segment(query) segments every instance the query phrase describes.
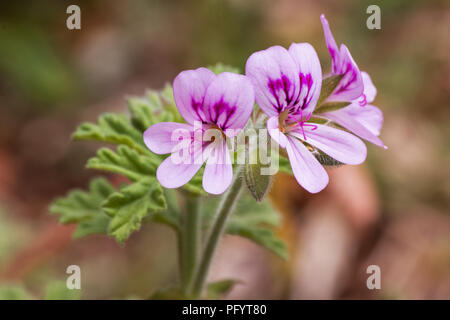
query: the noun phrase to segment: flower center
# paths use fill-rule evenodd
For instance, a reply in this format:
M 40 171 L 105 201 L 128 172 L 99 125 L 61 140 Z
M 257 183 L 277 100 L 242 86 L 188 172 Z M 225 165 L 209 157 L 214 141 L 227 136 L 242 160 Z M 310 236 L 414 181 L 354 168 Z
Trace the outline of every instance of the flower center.
M 310 117 L 311 115 L 303 119 L 303 115 L 304 114 L 300 113 L 300 118 L 298 119 L 296 118 L 286 110 L 279 114 L 279 130 L 284 133 L 288 133 L 288 132 L 300 129 L 302 134 L 305 141 L 307 140 L 306 135 L 304 129 L 305 126 L 309 126 L 313 128 L 310 130 L 315 130 L 317 129 L 317 125 L 308 123 L 306 122 Z

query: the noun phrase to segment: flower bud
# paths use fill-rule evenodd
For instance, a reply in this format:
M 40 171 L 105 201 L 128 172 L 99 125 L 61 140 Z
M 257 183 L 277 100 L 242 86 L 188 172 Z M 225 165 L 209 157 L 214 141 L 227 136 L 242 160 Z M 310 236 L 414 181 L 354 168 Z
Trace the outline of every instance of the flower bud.
M 273 175 L 265 175 L 261 174 L 262 169 L 263 167 L 259 161 L 254 164 L 246 163 L 244 170 L 244 178 L 247 186 L 251 194 L 258 202 L 262 201 L 270 189 L 272 181 Z

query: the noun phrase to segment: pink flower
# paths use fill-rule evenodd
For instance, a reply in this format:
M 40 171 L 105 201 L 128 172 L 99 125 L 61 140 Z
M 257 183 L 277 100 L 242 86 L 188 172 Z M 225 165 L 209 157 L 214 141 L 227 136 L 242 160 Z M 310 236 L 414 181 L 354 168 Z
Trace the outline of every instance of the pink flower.
M 157 178 L 161 185 L 167 188 L 177 188 L 187 183 L 198 171 L 206 160 L 203 178 L 203 187 L 208 193 L 221 194 L 228 188 L 232 180 L 232 166 L 225 138 L 235 134 L 236 130 L 242 129 L 247 122 L 253 110 L 254 102 L 254 92 L 250 81 L 244 76 L 226 72 L 217 76 L 205 67 L 194 70 L 183 71 L 175 79 L 173 85 L 173 92 L 176 105 L 180 113 L 187 123 L 164 122 L 155 124 L 146 130 L 143 135 L 146 146 L 153 152 L 159 154 L 172 154 L 160 164 L 157 170 Z M 211 140 L 204 136 L 208 129 L 213 129 L 220 134 Z M 179 152 L 182 148 L 188 151 L 188 156 L 184 155 L 184 161 L 179 161 Z
M 321 18 L 324 31 L 326 43 L 332 60 L 332 75 L 344 75 L 338 86 L 326 101 L 351 101 L 350 105 L 338 110 L 321 114 L 323 116 L 335 122 L 364 139 L 386 149 L 387 148 L 378 137 L 383 123 L 383 115 L 380 109 L 370 104 L 375 98 L 377 91 L 368 74 L 360 71 L 350 54 L 346 46 L 342 44 L 339 51 L 335 40 L 331 32 L 328 22 L 322 13 Z
M 267 127 L 272 138 L 282 147 L 286 149 L 295 177 L 299 184 L 311 193 L 320 192 L 328 183 L 328 176 L 325 170 L 305 144 L 313 146 L 337 160 L 347 164 L 360 164 L 366 159 L 366 147 L 362 141 L 350 133 L 323 125 L 308 122 L 316 105 L 321 91 L 322 77 L 320 62 L 314 49 L 309 43 L 293 43 L 288 50 L 278 45 L 252 54 L 246 64 L 246 74 L 254 84 L 256 101 L 264 113 L 268 116 Z

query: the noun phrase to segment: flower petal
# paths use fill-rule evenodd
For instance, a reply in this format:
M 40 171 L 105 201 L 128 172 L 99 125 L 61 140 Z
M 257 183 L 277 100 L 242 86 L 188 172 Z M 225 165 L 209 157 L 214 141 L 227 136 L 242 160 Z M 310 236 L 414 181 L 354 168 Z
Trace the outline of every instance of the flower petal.
M 199 141 L 188 141 L 184 140 L 182 145 L 159 165 L 156 174 L 157 179 L 163 187 L 170 188 L 177 188 L 185 184 L 192 179 L 204 163 L 205 159 L 203 144 Z
M 255 90 L 256 102 L 265 114 L 271 117 L 279 114 L 289 106 L 293 105 L 299 92 L 299 70 L 297 64 L 286 49 L 280 46 L 274 46 L 264 50 L 253 53 L 248 59 L 246 65 L 246 74 L 253 83 Z
M 163 122 L 152 125 L 143 133 L 143 138 L 144 142 L 148 148 L 153 152 L 157 154 L 165 154 L 173 152 L 175 147 L 180 143 L 180 138 L 190 136 L 192 131 L 192 126 L 188 124 L 169 122 Z
M 207 161 L 204 172 L 202 184 L 205 191 L 211 194 L 222 194 L 230 185 L 232 181 L 233 173 L 231 161 L 228 149 L 226 145 L 225 138 L 221 141 L 215 142 L 212 149 Z
M 352 116 L 369 130 L 375 135 L 379 137 L 383 122 L 383 114 L 381 110 L 377 107 L 372 105 L 366 105 L 365 107 L 359 108 L 357 112 L 352 112 Z
M 270 118 L 269 118 L 267 122 L 267 127 L 269 134 L 282 148 L 286 148 L 286 146 L 288 142 L 286 137 L 284 133 L 282 133 L 279 129 L 279 121 L 278 116 L 274 116 Z
M 322 80 L 322 72 L 320 62 L 315 50 L 309 43 L 292 43 L 289 49 L 289 52 L 294 60 L 296 61 L 299 67 L 299 95 L 297 100 L 300 108 L 303 110 L 303 116 L 308 117 L 313 111 L 316 105 L 320 95 Z
M 362 70 L 361 74 L 364 86 L 364 90 L 365 100 L 368 104 L 369 103 L 373 102 L 376 96 L 377 92 L 377 90 L 372 81 L 368 73 L 363 71 Z
M 382 112 L 376 107 L 368 105 L 364 107 L 356 106 L 354 108 L 352 104 L 351 106 L 331 112 L 322 114 L 324 116 L 342 126 L 362 138 L 374 144 L 386 149 L 387 148 L 377 136 L 379 134 L 383 120 Z M 360 111 L 348 111 L 349 107 Z
M 293 131 L 288 134 L 305 141 L 310 144 L 316 147 L 333 158 L 343 163 L 355 165 L 362 163 L 366 159 L 367 151 L 365 144 L 357 137 L 347 132 L 324 125 L 319 124 L 315 124 L 315 126 L 304 126 L 304 132 L 307 140 L 305 140 L 302 133 Z
M 351 101 L 358 98 L 362 95 L 364 90 L 364 86 L 360 70 L 353 59 L 347 47 L 342 44 L 340 52 L 341 60 L 341 64 L 336 73 L 332 73 L 339 75 L 343 75 L 342 79 L 334 91 L 327 99 L 329 101 Z
M 217 125 L 221 130 L 232 129 L 242 129 L 247 122 L 254 108 L 254 89 L 249 79 L 245 76 L 227 72 L 225 72 L 218 75 L 212 82 L 208 88 L 205 95 L 204 104 L 208 122 Z
M 326 44 L 330 54 L 332 62 L 332 73 L 337 75 L 340 68 L 341 63 L 340 58 L 340 53 L 337 45 L 332 33 L 331 32 L 328 21 L 327 20 L 324 15 L 323 13 L 320 17 L 322 24 L 324 32 Z
M 181 115 L 188 123 L 192 124 L 196 121 L 203 121 L 205 117 L 205 112 L 203 108 L 203 102 L 206 91 L 207 88 L 216 77 L 213 72 L 205 68 L 197 68 L 199 69 L 182 71 L 175 79 L 173 83 L 173 92 L 176 105 Z
M 287 136 L 288 142 L 286 148 L 291 166 L 295 177 L 298 183 L 309 192 L 316 193 L 324 189 L 328 183 L 329 179 L 327 173 L 323 167 L 309 150 L 297 139 Z
M 158 168 L 156 176 L 161 185 L 166 188 L 177 188 L 182 186 L 191 180 L 201 167 L 203 163 L 178 163 L 173 159 L 173 155 L 171 155 L 162 162 Z

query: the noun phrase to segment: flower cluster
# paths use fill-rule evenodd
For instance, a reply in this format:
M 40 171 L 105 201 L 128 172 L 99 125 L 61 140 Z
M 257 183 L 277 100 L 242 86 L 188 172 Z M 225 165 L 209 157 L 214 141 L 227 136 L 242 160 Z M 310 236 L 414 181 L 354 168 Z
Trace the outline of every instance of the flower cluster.
M 205 68 L 181 72 L 174 80 L 173 91 L 176 106 L 186 123 L 163 122 L 153 125 L 144 132 L 144 142 L 151 151 L 158 154 L 172 154 L 162 162 L 157 171 L 157 178 L 163 187 L 176 188 L 188 183 L 206 162 L 203 175 L 203 187 L 208 193 L 222 194 L 232 182 L 232 166 L 226 138 L 235 136 L 248 122 L 256 104 L 267 117 L 267 130 L 274 141 L 286 151 L 295 177 L 299 184 L 311 193 L 320 192 L 328 183 L 328 174 L 314 154 L 321 152 L 344 164 L 356 165 L 364 162 L 367 152 L 366 146 L 358 137 L 385 148 L 379 136 L 383 120 L 382 111 L 370 104 L 375 98 L 376 90 L 368 74 L 359 70 L 347 47 L 343 43 L 339 49 L 323 14 L 321 19 L 332 64 L 331 74 L 323 77 L 320 63 L 315 49 L 309 43 L 293 43 L 288 50 L 278 45 L 252 54 L 247 61 L 244 75 L 225 72 L 217 75 Z M 320 99 L 323 80 L 329 77 L 334 77 L 340 80 L 321 104 L 339 104 L 344 106 L 336 110 L 315 111 Z M 213 138 L 205 139 L 205 131 L 213 128 L 220 133 Z M 177 159 L 181 147 L 188 151 L 182 162 Z

